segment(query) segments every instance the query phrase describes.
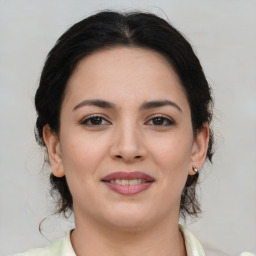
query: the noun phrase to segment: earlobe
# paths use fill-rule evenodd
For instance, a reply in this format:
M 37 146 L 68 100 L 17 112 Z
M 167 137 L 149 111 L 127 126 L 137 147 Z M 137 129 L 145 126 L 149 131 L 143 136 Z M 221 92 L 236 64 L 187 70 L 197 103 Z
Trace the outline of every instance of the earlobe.
M 189 175 L 194 175 L 203 167 L 206 157 L 208 148 L 209 138 L 209 127 L 208 123 L 204 123 L 203 127 L 198 132 L 193 145 L 191 159 L 191 166 L 189 169 Z
M 59 139 L 56 133 L 52 131 L 49 125 L 48 124 L 43 127 L 43 135 L 44 141 L 47 147 L 50 164 L 52 171 L 54 176 L 58 177 L 62 177 L 65 175 L 63 167 L 62 158 L 61 152 Z

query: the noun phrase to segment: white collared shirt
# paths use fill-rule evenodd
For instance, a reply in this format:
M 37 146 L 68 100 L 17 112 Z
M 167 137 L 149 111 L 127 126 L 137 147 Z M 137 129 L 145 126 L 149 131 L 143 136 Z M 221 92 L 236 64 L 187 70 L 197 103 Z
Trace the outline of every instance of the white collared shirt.
M 15 254 L 12 256 L 76 256 L 71 243 L 70 236 L 72 230 L 70 230 L 65 237 L 62 238 L 55 241 L 46 247 L 42 248 L 34 248 L 22 253 Z M 204 250 L 199 242 L 189 230 L 184 227 L 180 225 L 179 224 L 179 228 L 183 235 L 185 242 L 186 249 L 187 253 L 187 256 L 205 256 Z

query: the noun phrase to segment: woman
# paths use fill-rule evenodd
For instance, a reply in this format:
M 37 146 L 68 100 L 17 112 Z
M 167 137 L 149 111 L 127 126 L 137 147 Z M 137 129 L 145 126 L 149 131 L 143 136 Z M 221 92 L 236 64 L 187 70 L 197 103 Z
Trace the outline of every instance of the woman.
M 194 236 L 185 228 L 178 224 L 179 217 L 196 216 L 201 212 L 196 196 L 196 186 L 200 170 L 203 166 L 206 159 L 211 160 L 213 136 L 210 126 L 212 115 L 212 101 L 211 92 L 200 64 L 190 45 L 179 32 L 164 20 L 152 14 L 139 12 L 121 13 L 109 11 L 103 11 L 77 23 L 62 35 L 48 55 L 41 77 L 39 87 L 36 93 L 35 102 L 37 112 L 36 135 L 38 143 L 47 149 L 47 154 L 52 172 L 50 179 L 53 192 L 58 192 L 57 212 L 66 215 L 74 211 L 75 229 L 70 231 L 66 237 L 54 242 L 46 248 L 33 249 L 19 255 L 134 255 L 159 255 L 192 256 L 205 255 L 201 246 Z

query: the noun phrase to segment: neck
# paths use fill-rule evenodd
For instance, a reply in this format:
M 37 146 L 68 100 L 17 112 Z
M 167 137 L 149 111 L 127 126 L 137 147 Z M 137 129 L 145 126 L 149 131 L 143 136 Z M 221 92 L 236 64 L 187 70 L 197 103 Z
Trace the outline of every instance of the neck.
M 134 229 L 126 229 L 117 227 L 115 228 L 103 225 L 102 223 L 98 224 L 92 221 L 87 221 L 83 219 L 83 221 L 76 220 L 76 228 L 71 235 L 71 241 L 75 252 L 77 256 L 99 256 L 97 255 L 106 256 L 112 255 L 125 256 L 139 256 L 143 255 L 152 256 L 158 255 L 159 256 L 168 256 L 172 255 L 181 256 L 186 256 L 186 251 L 183 237 L 178 227 L 178 219 L 175 221 L 168 221 L 164 220 L 160 223 L 146 227 L 142 227 Z

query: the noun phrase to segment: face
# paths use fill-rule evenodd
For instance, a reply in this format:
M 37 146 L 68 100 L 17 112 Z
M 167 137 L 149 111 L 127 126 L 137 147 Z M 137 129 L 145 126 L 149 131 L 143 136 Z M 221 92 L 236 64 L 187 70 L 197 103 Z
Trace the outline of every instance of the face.
M 79 63 L 69 80 L 61 108 L 60 121 L 60 130 L 57 136 L 45 127 L 44 136 L 48 149 L 52 170 L 55 176 L 61 177 L 65 175 L 73 198 L 74 210 L 76 221 L 84 219 L 97 223 L 112 225 L 122 228 L 145 226 L 164 220 L 177 220 L 179 215 L 180 197 L 188 175 L 193 175 L 192 165 L 196 165 L 199 170 L 204 162 L 208 139 L 208 128 L 206 127 L 194 138 L 192 129 L 190 108 L 185 93 L 177 75 L 167 60 L 159 53 L 147 49 L 139 48 L 118 47 L 111 49 L 103 50 L 86 57 Z

